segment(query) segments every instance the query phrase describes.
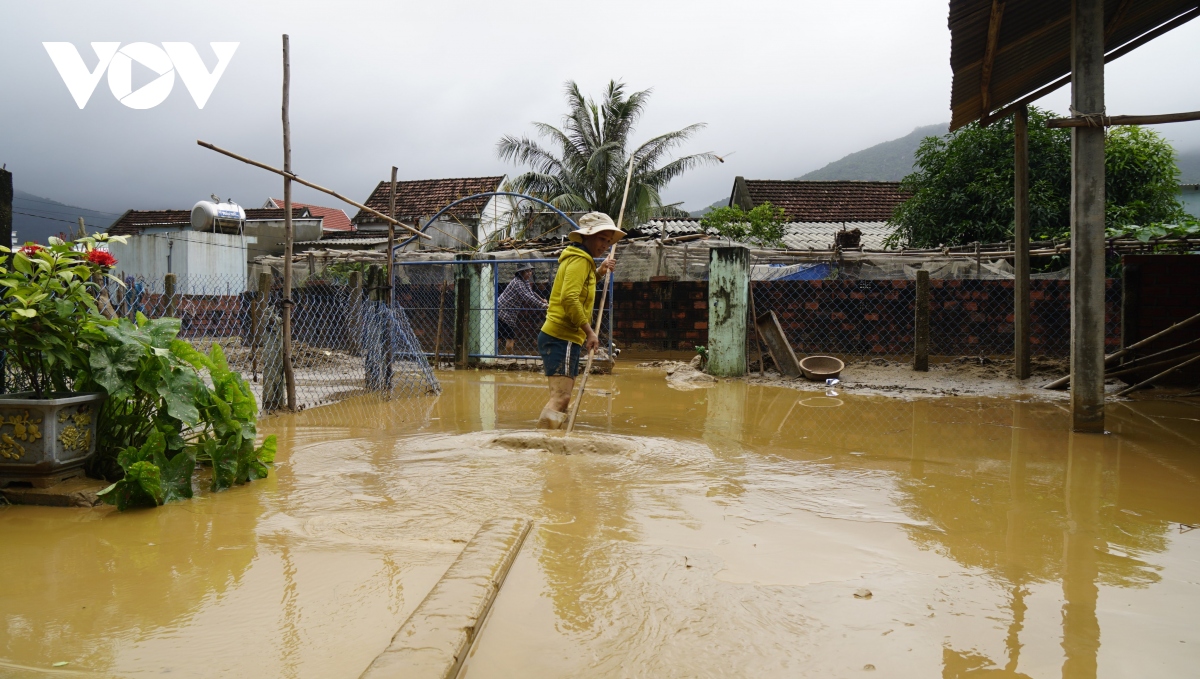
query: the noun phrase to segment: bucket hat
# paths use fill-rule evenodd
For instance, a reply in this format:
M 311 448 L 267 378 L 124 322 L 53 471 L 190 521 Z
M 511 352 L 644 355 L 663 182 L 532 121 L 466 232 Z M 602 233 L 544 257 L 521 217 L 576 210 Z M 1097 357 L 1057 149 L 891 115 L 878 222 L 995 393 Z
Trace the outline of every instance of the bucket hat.
M 626 236 L 625 232 L 618 229 L 610 217 L 606 214 L 599 212 L 589 212 L 578 219 L 579 229 L 568 233 L 569 240 L 576 243 L 582 243 L 584 236 L 597 234 L 606 231 L 612 231 L 618 234 L 618 240 Z
M 524 271 L 530 271 L 534 270 L 534 266 L 530 263 L 526 262 L 518 265 L 515 271 L 516 273 L 520 273 Z

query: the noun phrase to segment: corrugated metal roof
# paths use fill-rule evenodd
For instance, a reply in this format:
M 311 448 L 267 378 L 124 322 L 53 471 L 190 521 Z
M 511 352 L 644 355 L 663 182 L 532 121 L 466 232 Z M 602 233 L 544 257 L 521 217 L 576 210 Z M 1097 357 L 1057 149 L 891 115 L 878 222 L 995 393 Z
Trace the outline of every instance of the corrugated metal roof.
M 888 221 L 848 221 L 846 222 L 789 222 L 784 225 L 785 235 L 783 239 L 784 246 L 789 249 L 807 250 L 827 250 L 833 248 L 836 232 L 845 228 L 846 230 L 859 229 L 861 233 L 860 245 L 866 250 L 879 250 L 884 248 L 883 242 L 894 228 Z M 699 220 L 666 220 L 666 234 L 670 237 L 698 234 L 702 232 Z M 631 230 L 631 235 L 644 236 L 659 236 L 663 224 L 663 220 L 652 220 Z M 716 231 L 708 230 L 709 234 L 716 235 Z
M 994 0 L 950 0 L 948 24 L 951 32 L 950 64 L 953 72 L 951 100 L 951 130 L 956 129 L 1020 99 L 1070 72 L 1071 0 L 1008 0 L 996 3 L 1002 10 L 989 87 L 989 111 L 983 111 L 982 75 Z M 1110 52 L 1186 12 L 1200 8 L 1198 0 L 1105 0 L 1105 53 Z

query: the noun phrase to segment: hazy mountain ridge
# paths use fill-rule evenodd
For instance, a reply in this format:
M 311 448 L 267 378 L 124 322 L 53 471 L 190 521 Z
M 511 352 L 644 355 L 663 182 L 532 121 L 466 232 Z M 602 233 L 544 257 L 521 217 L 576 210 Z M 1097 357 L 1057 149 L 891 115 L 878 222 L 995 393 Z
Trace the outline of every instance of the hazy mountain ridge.
M 49 237 L 62 234 L 75 235 L 78 230 L 78 218 L 83 216 L 89 234 L 103 231 L 120 216 L 67 204 L 20 190 L 14 188 L 13 211 L 13 229 L 16 233 L 19 243 L 31 242 L 46 243 Z
M 924 137 L 945 135 L 949 129 L 949 122 L 916 128 L 906 136 L 883 142 L 859 151 L 851 153 L 818 169 L 795 178 L 799 180 L 827 180 L 898 181 L 912 172 L 915 153 Z

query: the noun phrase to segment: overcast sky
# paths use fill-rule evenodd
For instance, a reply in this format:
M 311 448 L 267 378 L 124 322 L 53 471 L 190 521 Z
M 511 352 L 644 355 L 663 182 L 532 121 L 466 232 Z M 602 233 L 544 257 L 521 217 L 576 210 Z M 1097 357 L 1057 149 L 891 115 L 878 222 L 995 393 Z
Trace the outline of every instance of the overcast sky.
M 562 122 L 564 81 L 572 79 L 596 96 L 610 78 L 623 80 L 633 89 L 654 88 L 653 98 L 633 138 L 637 140 L 699 121 L 708 125 L 684 151 L 737 152 L 723 165 L 701 168 L 675 181 L 665 196 L 694 210 L 728 194 L 734 177 L 789 179 L 862 148 L 949 119 L 950 68 L 946 0 L 877 1 L 743 0 L 737 3 L 697 0 L 441 2 L 23 2 L 0 0 L 0 161 L 15 173 L 15 188 L 97 210 L 185 208 L 213 193 L 255 207 L 281 192 L 281 179 L 196 146 L 198 137 L 271 164 L 281 165 L 280 34 L 291 34 L 293 166 L 297 174 L 362 201 L 395 164 L 402 179 L 512 174 L 518 169 L 495 158 L 495 143 L 503 134 L 532 134 L 531 121 Z M 91 69 L 98 61 L 88 42 L 192 42 L 210 70 L 217 61 L 209 41 L 241 43 L 203 110 L 198 109 L 179 78 L 164 103 L 146 111 L 127 108 L 115 98 L 103 78 L 83 111 L 77 107 L 44 48 L 42 41 L 71 41 Z M 1110 114 L 1175 112 L 1200 109 L 1200 27 L 1197 20 L 1109 65 L 1106 86 Z M 1182 150 L 1200 148 L 1200 122 L 1158 127 Z M 296 200 L 332 205 L 338 201 L 297 186 Z M 1066 88 L 1041 103 L 1065 112 Z M 133 89 L 153 80 L 135 64 Z

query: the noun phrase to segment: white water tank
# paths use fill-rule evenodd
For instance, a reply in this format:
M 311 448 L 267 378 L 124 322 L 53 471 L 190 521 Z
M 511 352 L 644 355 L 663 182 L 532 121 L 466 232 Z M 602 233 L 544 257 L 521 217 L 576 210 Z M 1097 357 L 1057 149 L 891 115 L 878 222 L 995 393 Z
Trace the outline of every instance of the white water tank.
M 244 226 L 246 215 L 242 207 L 230 201 L 217 203 L 209 201 L 198 201 L 191 211 L 191 226 L 193 230 L 207 232 L 240 233 Z

